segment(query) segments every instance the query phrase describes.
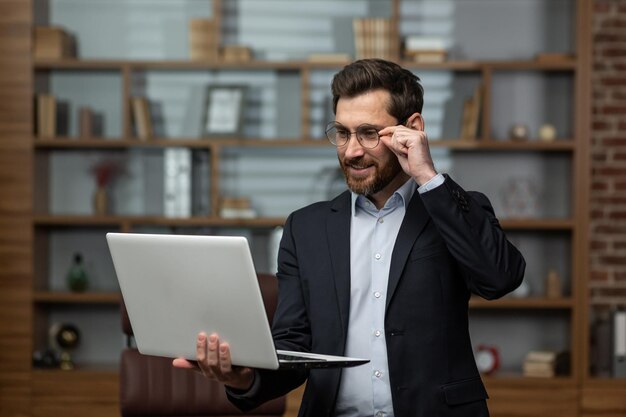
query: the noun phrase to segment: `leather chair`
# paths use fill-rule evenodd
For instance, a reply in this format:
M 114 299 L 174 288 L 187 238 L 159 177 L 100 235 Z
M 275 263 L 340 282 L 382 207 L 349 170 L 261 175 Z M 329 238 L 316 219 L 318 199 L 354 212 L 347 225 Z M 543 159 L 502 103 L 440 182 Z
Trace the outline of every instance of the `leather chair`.
M 228 400 L 221 384 L 211 381 L 194 371 L 173 368 L 171 359 L 140 354 L 136 348 L 129 347 L 122 352 L 120 366 L 120 407 L 122 417 L 139 416 L 191 416 L 202 417 L 217 416 L 222 417 L 242 415 Z M 266 309 L 270 323 L 275 311 L 277 299 L 277 282 L 273 275 L 259 273 L 258 278 Z M 247 414 L 251 416 L 280 416 L 284 414 L 286 401 L 284 397 L 267 403 Z M 130 345 L 130 339 L 132 332 L 124 304 L 122 302 L 122 326 Z

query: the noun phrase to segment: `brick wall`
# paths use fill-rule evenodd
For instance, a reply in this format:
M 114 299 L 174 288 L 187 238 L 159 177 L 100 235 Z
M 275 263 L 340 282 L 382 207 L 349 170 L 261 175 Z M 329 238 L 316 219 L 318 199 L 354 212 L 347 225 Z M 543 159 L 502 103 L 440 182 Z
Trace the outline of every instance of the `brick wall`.
M 592 123 L 591 151 L 592 155 L 590 246 L 591 292 L 592 299 L 598 303 L 626 301 L 626 0 L 595 0 L 593 20 Z

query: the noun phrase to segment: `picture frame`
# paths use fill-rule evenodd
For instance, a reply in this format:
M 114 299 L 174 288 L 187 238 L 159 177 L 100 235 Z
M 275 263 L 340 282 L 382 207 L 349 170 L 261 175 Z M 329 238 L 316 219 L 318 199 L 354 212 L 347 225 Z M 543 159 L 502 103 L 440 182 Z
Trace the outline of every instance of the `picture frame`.
M 202 132 L 204 137 L 217 136 L 236 136 L 242 134 L 242 128 L 243 112 L 247 87 L 240 85 L 211 85 L 206 88 L 204 112 Z

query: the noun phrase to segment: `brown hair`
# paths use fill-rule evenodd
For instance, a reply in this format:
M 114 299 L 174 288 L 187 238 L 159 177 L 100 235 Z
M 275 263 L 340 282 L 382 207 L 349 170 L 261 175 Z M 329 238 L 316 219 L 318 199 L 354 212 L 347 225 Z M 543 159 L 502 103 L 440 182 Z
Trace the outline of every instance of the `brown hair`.
M 380 59 L 361 59 L 346 66 L 333 77 L 331 88 L 333 99 L 333 112 L 336 114 L 338 100 L 342 97 L 352 98 L 369 91 L 380 89 L 389 91 L 391 97 L 387 112 L 397 119 L 399 123 L 403 122 L 412 114 L 416 112 L 421 113 L 423 105 L 423 88 L 418 77 L 410 71 L 392 62 Z

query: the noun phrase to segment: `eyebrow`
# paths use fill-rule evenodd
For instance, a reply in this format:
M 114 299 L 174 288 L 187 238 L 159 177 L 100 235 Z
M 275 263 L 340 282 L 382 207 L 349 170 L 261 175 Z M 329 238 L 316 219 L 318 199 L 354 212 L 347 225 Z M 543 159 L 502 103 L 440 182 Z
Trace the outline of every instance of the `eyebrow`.
M 381 130 L 386 127 L 384 126 L 375 125 L 368 123 L 364 123 L 356 127 L 356 129 L 369 128 L 379 130 L 377 131 Z M 342 128 L 348 130 L 348 127 L 347 127 L 340 123 L 335 121 L 335 127 L 338 128 Z

